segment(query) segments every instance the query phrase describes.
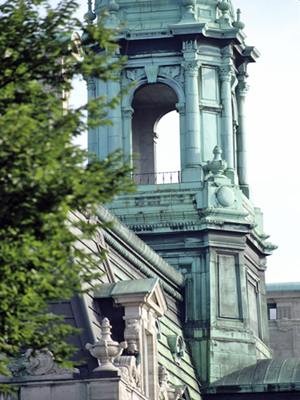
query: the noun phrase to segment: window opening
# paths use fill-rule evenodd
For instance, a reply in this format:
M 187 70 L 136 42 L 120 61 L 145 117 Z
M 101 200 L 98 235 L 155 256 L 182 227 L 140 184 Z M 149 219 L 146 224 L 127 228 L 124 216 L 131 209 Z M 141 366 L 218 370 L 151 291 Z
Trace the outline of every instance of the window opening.
M 175 183 L 180 182 L 181 159 L 180 158 L 180 138 L 179 119 L 179 115 L 177 111 L 171 111 L 163 116 L 158 122 L 156 130 L 157 137 L 156 142 L 156 168 L 158 183 Z
M 273 304 L 268 304 L 268 319 L 271 320 L 276 320 L 277 318 L 277 308 L 276 303 L 271 303 Z
M 132 103 L 133 112 L 132 125 L 132 152 L 138 154 L 138 159 L 134 162 L 135 171 L 134 178 L 137 184 L 171 183 L 172 176 L 169 173 L 169 182 L 166 178 L 166 172 L 171 172 L 171 166 L 167 165 L 162 167 L 160 166 L 158 171 L 157 158 L 157 146 L 160 147 L 160 142 L 157 136 L 157 128 L 159 128 L 159 134 L 161 137 L 165 136 L 165 132 L 161 132 L 161 130 L 158 126 L 160 120 L 166 115 L 172 111 L 176 110 L 176 104 L 178 100 L 176 93 L 170 86 L 160 83 L 148 84 L 141 87 L 135 92 Z M 158 158 L 165 158 L 167 161 L 170 157 L 170 142 L 177 142 L 179 147 L 179 129 L 175 128 L 176 122 L 174 126 L 174 131 L 172 139 L 165 139 L 169 142 L 167 150 L 163 150 L 164 154 Z M 173 124 L 171 130 L 169 125 L 164 130 L 173 132 Z M 178 133 L 178 140 L 174 139 L 176 130 Z M 161 168 L 168 168 L 162 172 Z M 180 166 L 180 158 L 178 155 L 179 163 Z M 177 173 L 177 182 L 178 180 L 178 171 Z M 162 151 L 158 150 L 159 154 Z M 160 177 L 158 182 L 158 176 Z

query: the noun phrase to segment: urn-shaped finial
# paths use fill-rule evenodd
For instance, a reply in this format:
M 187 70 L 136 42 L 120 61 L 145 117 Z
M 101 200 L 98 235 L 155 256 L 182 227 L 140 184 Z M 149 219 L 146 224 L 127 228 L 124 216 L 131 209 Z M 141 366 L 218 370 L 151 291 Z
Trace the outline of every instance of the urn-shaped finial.
M 101 365 L 93 371 L 117 371 L 118 369 L 113 363 L 116 357 L 120 356 L 125 348 L 127 347 L 127 343 L 123 342 L 119 343 L 111 339 L 111 328 L 112 328 L 108 319 L 104 318 L 102 322 L 101 327 L 102 334 L 100 340 L 92 345 L 88 343 L 86 347 L 94 357 L 98 359 Z
M 240 9 L 237 9 L 237 13 L 236 11 L 237 16 L 237 20 L 232 24 L 233 26 L 234 27 L 238 29 L 244 29 L 245 25 L 246 24 L 242 22 L 240 18 L 241 13 Z
M 217 8 L 223 12 L 228 11 L 230 9 L 230 5 L 228 4 L 226 0 L 221 0 L 223 1 L 218 3 L 220 4 L 217 5 Z
M 96 16 L 93 12 L 92 9 L 92 1 L 90 0 L 88 0 L 88 11 L 84 16 L 85 19 L 90 23 L 91 23 L 95 20 Z
M 226 168 L 227 168 L 227 164 L 225 160 L 222 160 L 221 156 L 222 152 L 221 148 L 217 145 L 214 149 L 213 151 L 214 157 L 213 161 L 209 162 L 208 163 L 208 167 L 214 176 L 221 176 Z

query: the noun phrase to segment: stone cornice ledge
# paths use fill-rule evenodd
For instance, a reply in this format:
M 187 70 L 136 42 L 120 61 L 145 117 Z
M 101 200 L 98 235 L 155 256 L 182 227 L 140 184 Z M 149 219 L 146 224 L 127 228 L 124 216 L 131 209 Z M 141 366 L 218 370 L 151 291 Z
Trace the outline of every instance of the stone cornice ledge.
M 96 214 L 100 220 L 105 223 L 112 222 L 112 226 L 110 227 L 110 231 L 117 235 L 119 238 L 151 264 L 163 275 L 167 277 L 173 284 L 181 288 L 185 287 L 184 277 L 176 270 L 167 263 L 156 253 L 147 245 L 140 239 L 135 235 L 124 225 L 106 209 L 100 205 L 96 212 Z

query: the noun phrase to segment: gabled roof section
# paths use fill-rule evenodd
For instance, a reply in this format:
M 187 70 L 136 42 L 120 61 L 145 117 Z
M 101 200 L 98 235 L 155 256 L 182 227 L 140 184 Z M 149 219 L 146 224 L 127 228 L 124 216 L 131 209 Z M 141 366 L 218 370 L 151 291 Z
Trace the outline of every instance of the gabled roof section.
M 105 298 L 110 297 L 114 299 L 117 303 L 123 303 L 126 297 L 126 304 L 131 298 L 134 302 L 138 296 L 142 301 L 150 306 L 155 309 L 159 316 L 163 316 L 167 308 L 167 304 L 162 290 L 158 278 L 153 278 L 151 279 L 144 279 L 120 281 L 115 283 L 101 284 L 98 289 L 94 292 L 94 298 Z

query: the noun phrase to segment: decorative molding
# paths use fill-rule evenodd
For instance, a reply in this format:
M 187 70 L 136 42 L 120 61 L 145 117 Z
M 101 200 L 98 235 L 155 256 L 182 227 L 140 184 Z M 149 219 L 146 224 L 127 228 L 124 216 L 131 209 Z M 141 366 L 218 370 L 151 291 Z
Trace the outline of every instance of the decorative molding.
M 167 336 L 167 339 L 170 350 L 171 351 L 174 362 L 179 365 L 181 361 L 181 358 L 183 358 L 185 354 L 185 348 L 184 341 L 181 335 L 169 335 L 171 336 Z
M 168 78 L 171 78 L 180 83 L 183 83 L 184 81 L 184 76 L 182 67 L 179 65 L 175 65 L 173 66 L 164 66 L 159 68 L 159 75 L 164 76 Z
M 194 60 L 190 61 L 184 61 L 182 64 L 183 67 L 185 71 L 185 76 L 188 77 L 197 77 L 199 73 L 199 69 L 201 64 L 200 61 Z
M 139 353 L 140 349 L 140 345 L 139 340 L 141 328 L 141 321 L 140 319 L 132 318 L 126 319 L 123 317 L 125 320 L 125 325 L 126 325 L 124 333 L 124 338 L 126 341 L 128 346 L 127 349 L 127 353 L 131 355 L 136 355 Z
M 227 65 L 223 66 L 219 66 L 219 73 L 221 81 L 229 81 L 231 80 L 232 70 L 231 65 Z
M 131 81 L 138 81 L 142 78 L 146 76 L 146 72 L 144 68 L 136 68 L 132 69 L 126 69 L 125 72 L 125 77 Z
M 151 83 L 155 83 L 157 82 L 157 78 L 159 69 L 159 66 L 157 65 L 146 65 L 145 68 L 145 70 L 147 78 L 149 84 Z
M 183 48 L 182 46 L 183 51 L 192 50 L 197 50 L 198 48 L 197 44 L 197 40 L 185 40 L 187 41 L 183 41 Z
M 277 325 L 278 329 L 282 332 L 287 332 L 289 331 L 293 328 L 294 322 L 299 322 L 299 320 L 293 320 L 286 318 L 281 318 L 283 319 L 276 320 Z
M 130 355 L 131 356 L 120 356 L 115 359 L 115 363 L 116 367 L 118 367 L 121 372 L 121 374 L 122 378 L 128 382 L 133 386 L 135 387 L 139 387 L 141 383 L 140 374 L 137 367 L 136 363 L 136 359 L 134 356 Z

